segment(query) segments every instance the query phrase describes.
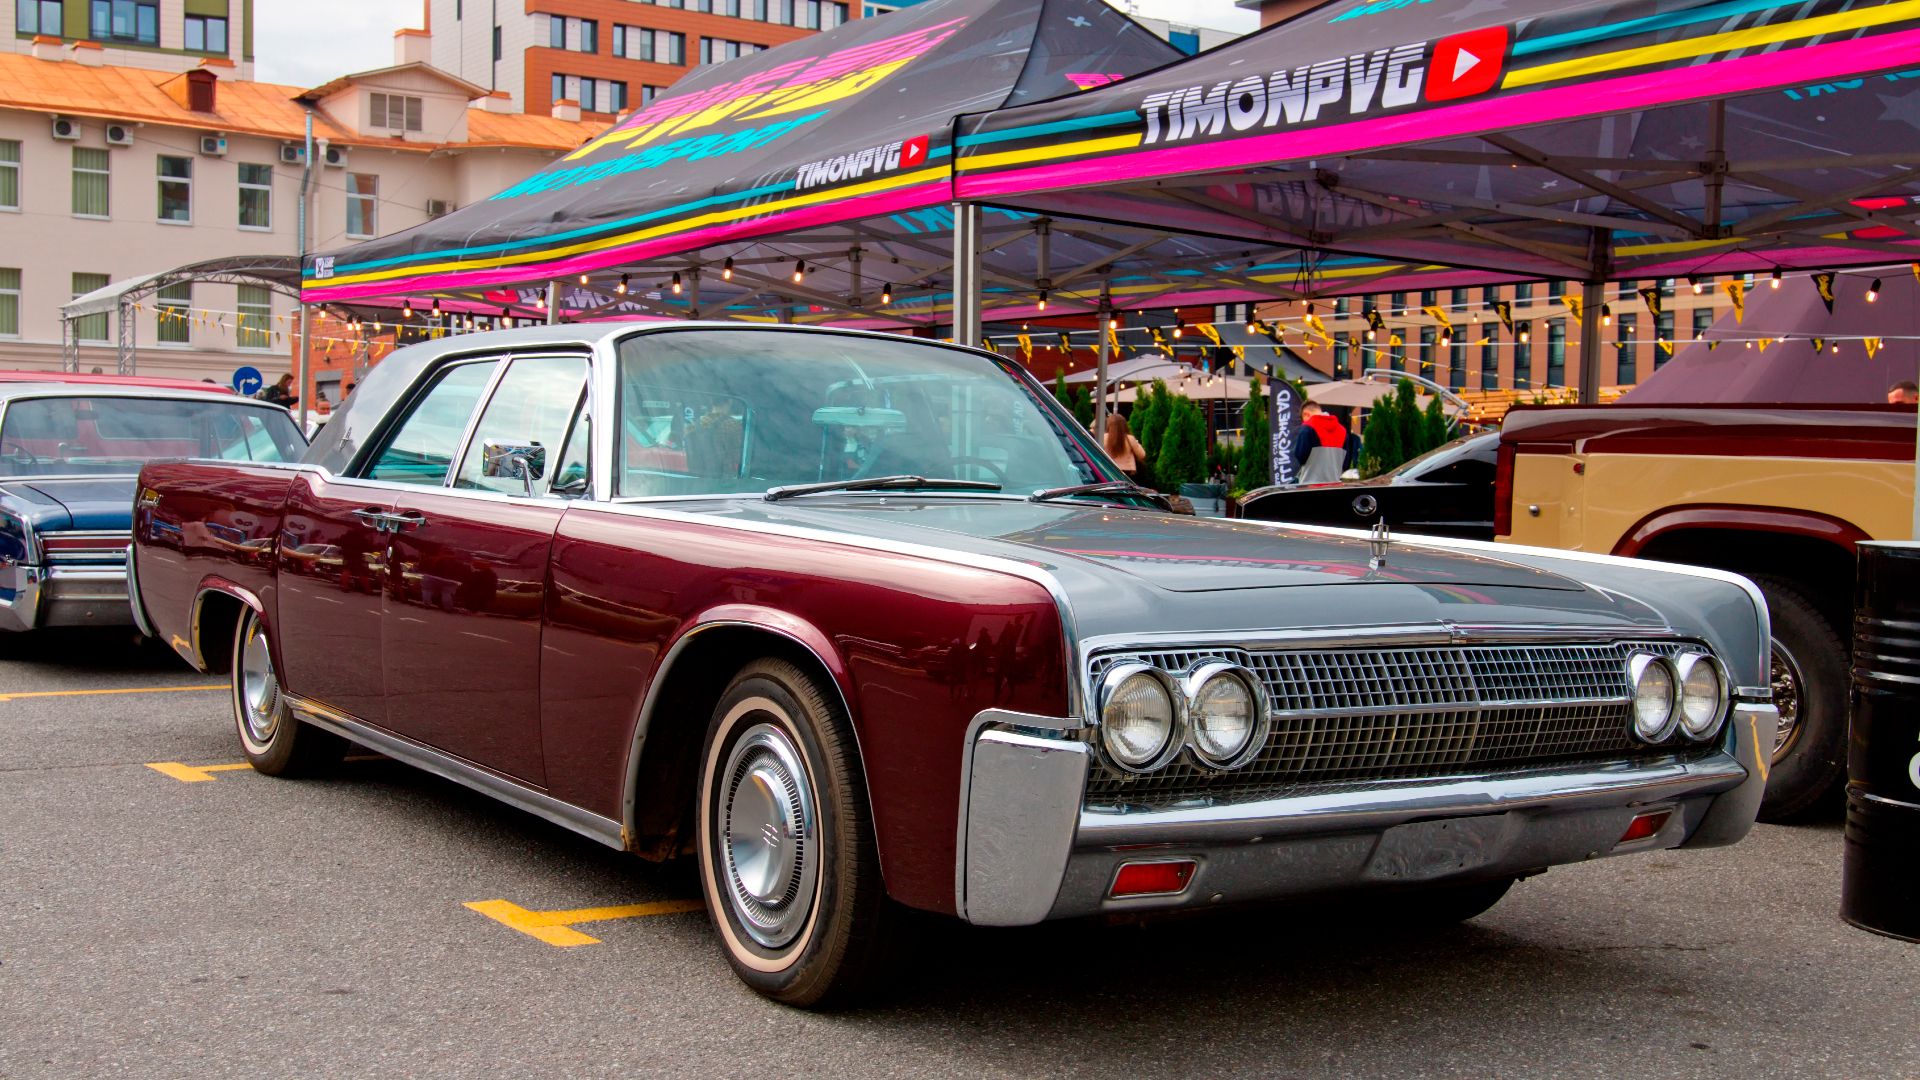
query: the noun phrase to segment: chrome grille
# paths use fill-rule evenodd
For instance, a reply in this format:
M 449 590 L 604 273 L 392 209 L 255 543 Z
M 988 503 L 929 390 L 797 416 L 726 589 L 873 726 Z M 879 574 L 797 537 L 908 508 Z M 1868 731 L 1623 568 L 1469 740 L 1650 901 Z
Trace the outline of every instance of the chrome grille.
M 1265 747 L 1248 765 L 1222 774 L 1200 767 L 1186 754 L 1159 772 L 1137 776 L 1104 766 L 1090 779 L 1088 799 L 1096 805 L 1157 805 L 1215 795 L 1270 797 L 1329 785 L 1510 771 L 1588 758 L 1634 759 L 1671 756 L 1675 749 L 1645 746 L 1629 736 L 1630 695 L 1625 663 L 1634 650 L 1673 655 L 1681 642 L 1625 642 L 1593 644 L 1505 644 L 1268 651 L 1226 650 L 1133 652 L 1102 655 L 1093 661 L 1094 684 L 1116 662 L 1138 660 L 1180 673 L 1205 660 L 1222 659 L 1245 666 L 1262 677 L 1270 699 L 1273 721 Z

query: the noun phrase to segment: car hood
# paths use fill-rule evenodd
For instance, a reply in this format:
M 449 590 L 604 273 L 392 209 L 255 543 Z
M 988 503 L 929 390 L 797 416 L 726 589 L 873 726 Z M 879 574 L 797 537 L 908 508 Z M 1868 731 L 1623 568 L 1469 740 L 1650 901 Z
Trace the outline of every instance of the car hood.
M 133 476 L 60 479 L 19 479 L 0 482 L 0 492 L 25 513 L 33 527 L 39 530 L 127 530 L 131 527 L 132 505 L 137 478 Z
M 753 499 L 677 506 L 758 525 L 854 535 L 886 543 L 915 544 L 1022 562 L 1047 571 L 1067 595 L 1083 634 L 1339 625 L 1354 626 L 1418 623 L 1565 625 L 1665 625 L 1656 612 L 1632 599 L 1590 588 L 1575 578 L 1500 558 L 1434 546 L 1410 537 L 1391 540 L 1378 566 L 1366 537 L 1076 503 L 1035 504 L 1012 500 L 821 496 L 771 503 Z

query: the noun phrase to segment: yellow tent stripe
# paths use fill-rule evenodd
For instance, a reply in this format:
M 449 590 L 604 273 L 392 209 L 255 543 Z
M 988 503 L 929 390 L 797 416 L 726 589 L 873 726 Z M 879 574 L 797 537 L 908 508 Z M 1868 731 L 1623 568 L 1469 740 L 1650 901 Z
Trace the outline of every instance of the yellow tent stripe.
M 1801 19 L 1558 62 L 1510 71 L 1503 81 L 1503 88 L 1512 88 L 1737 50 L 1880 25 L 1920 16 L 1920 0 L 1907 1 L 1807 19 Z
M 941 179 L 950 177 L 950 167 L 943 165 L 913 173 L 871 181 L 867 183 L 738 208 L 714 212 L 666 224 L 626 232 L 612 237 L 582 242 L 568 246 L 482 260 L 444 262 L 349 275 L 308 283 L 308 288 L 327 288 L 455 271 L 467 271 L 547 261 L 620 246 L 678 232 Z
M 1143 135 L 1139 133 L 1054 145 L 1042 145 L 1019 150 L 963 158 L 957 165 L 962 171 L 966 171 L 1066 157 L 1100 153 L 1137 147 L 1142 141 Z

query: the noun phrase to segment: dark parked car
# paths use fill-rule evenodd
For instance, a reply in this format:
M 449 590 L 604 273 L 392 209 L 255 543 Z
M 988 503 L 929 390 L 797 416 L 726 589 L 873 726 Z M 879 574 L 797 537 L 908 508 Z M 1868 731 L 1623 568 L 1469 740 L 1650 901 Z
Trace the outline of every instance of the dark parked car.
M 1247 519 L 1365 528 L 1384 520 L 1392 531 L 1490 541 L 1494 538 L 1494 496 L 1499 432 L 1492 431 L 1456 439 L 1400 466 L 1389 474 L 1357 482 L 1296 487 L 1271 486 L 1251 492 L 1241 500 L 1241 515 Z
M 1399 922 L 1472 917 L 1523 876 L 1605 855 L 1733 843 L 1751 827 L 1775 720 L 1766 679 L 1767 616 L 1750 582 L 1727 573 L 1448 540 L 1374 541 L 1362 534 L 1172 515 L 1138 496 L 1086 430 L 1019 366 L 990 354 L 911 338 L 816 329 L 569 324 L 454 338 L 401 350 L 373 369 L 301 463 L 171 462 L 145 468 L 135 526 L 136 605 L 159 635 L 202 670 L 231 670 L 233 722 L 245 758 L 269 775 L 322 769 L 353 740 L 617 848 L 657 859 L 692 852 L 715 935 L 740 978 L 776 1000 L 812 1006 L 858 989 L 905 906 L 995 926 L 1367 891 Z
M 160 457 L 204 457 L 243 462 L 285 462 L 297 459 L 307 446 L 286 410 L 180 380 L 0 372 L 0 630 L 25 631 L 39 627 L 132 625 L 127 596 L 126 567 L 137 472 L 145 462 Z

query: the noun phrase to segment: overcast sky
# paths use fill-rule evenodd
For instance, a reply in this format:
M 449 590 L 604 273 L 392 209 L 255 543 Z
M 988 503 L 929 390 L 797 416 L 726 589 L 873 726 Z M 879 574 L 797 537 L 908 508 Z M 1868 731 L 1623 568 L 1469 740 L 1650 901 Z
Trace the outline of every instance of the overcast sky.
M 387 66 L 393 61 L 392 32 L 402 27 L 421 25 L 422 6 L 415 0 L 256 0 L 256 78 L 265 82 L 311 87 L 340 75 Z M 1137 0 L 1134 6 L 1141 15 L 1244 32 L 1257 27 L 1256 14 L 1236 8 L 1231 0 Z

